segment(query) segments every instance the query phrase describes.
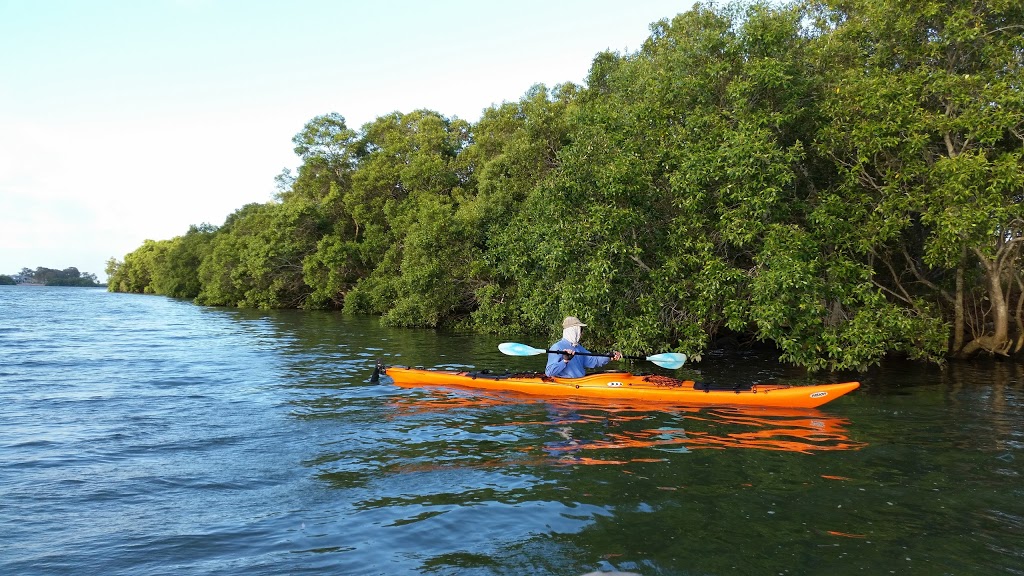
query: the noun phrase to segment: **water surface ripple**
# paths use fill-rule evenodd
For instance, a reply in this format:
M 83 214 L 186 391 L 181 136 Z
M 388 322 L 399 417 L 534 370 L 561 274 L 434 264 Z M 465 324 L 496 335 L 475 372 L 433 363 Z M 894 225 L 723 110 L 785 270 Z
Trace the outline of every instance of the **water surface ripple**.
M 69 288 L 0 287 L 0 574 L 566 574 L 618 570 L 647 574 L 1024 574 L 1024 370 L 1012 363 L 960 364 L 941 369 L 891 361 L 865 375 L 807 375 L 755 352 L 709 353 L 701 364 L 666 373 L 729 384 L 771 381 L 797 384 L 858 376 L 863 388 L 817 411 L 636 406 L 551 400 L 441 388 L 407 389 L 368 380 L 376 357 L 390 364 L 523 370 L 539 368 L 539 360 L 502 357 L 490 337 L 380 328 L 373 318 L 293 311 L 260 312 L 205 308 L 172 299 Z

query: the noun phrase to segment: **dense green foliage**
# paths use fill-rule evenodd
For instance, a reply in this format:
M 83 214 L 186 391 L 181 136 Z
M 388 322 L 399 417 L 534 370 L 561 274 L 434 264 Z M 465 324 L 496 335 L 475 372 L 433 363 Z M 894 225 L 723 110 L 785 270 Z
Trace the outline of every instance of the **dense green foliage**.
M 0 285 L 15 285 L 17 282 L 12 276 L 0 274 Z
M 585 85 L 535 86 L 518 101 L 489 108 L 475 125 L 425 110 L 388 114 L 353 131 L 337 113 L 313 118 L 292 141 L 303 162 L 296 174 L 282 173 L 277 201 L 241 207 L 220 228 L 202 226 L 172 240 L 150 241 L 109 266 L 110 290 L 167 294 L 211 305 L 328 308 L 380 315 L 389 326 L 460 326 L 484 331 L 549 335 L 563 315 L 576 314 L 592 325 L 589 341 L 634 353 L 670 349 L 696 354 L 723 338 L 774 343 L 787 361 L 814 369 L 864 367 L 891 353 L 935 360 L 980 352 L 1015 354 L 1024 346 L 1024 281 L 1019 250 L 1024 233 L 1024 121 L 1024 5 L 1008 0 L 922 0 L 811 0 L 789 4 L 703 5 L 653 25 L 650 37 L 636 54 L 597 54 Z
M 74 267 L 70 267 L 63 270 L 52 269 L 44 267 L 39 267 L 34 270 L 26 268 L 22 269 L 18 276 L 21 282 L 54 286 L 89 287 L 95 287 L 102 286 L 98 282 L 95 274 L 80 271 Z M 13 277 L 4 276 L 0 278 L 0 284 L 13 284 L 17 281 Z M 2 278 L 8 278 L 12 282 L 5 282 Z

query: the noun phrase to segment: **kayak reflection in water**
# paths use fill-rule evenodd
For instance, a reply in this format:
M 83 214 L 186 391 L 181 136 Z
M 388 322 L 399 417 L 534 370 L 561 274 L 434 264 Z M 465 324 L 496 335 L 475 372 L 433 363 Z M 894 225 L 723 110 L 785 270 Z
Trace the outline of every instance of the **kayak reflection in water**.
M 560 352 L 548 353 L 545 375 L 565 378 L 578 378 L 584 376 L 587 368 L 597 368 L 605 365 L 611 360 L 619 360 L 623 357 L 619 351 L 612 352 L 611 357 L 597 356 L 583 356 L 576 353 L 590 353 L 587 349 L 580 345 L 583 324 L 577 317 L 569 316 L 562 322 L 563 338 L 547 349 Z

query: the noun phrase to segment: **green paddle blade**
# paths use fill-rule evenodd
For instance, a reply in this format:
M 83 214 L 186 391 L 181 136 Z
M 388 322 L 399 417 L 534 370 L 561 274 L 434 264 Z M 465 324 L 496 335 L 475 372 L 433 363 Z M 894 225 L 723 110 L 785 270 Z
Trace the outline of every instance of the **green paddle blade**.
M 507 342 L 498 345 L 498 347 L 501 352 L 507 355 L 514 356 L 530 356 L 543 354 L 547 352 L 546 350 L 534 348 L 520 343 L 515 343 Z
M 647 360 L 661 367 L 669 369 L 676 369 L 683 366 L 687 358 L 686 354 L 676 353 L 663 353 L 646 357 Z

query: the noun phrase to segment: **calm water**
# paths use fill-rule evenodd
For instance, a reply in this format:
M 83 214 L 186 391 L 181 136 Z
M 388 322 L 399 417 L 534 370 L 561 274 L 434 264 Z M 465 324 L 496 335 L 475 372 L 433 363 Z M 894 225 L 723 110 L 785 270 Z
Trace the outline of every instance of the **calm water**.
M 1024 370 L 1013 364 L 960 365 L 942 369 L 893 362 L 862 376 L 863 388 L 816 411 L 788 411 L 630 407 L 542 401 L 441 389 L 407 389 L 368 381 L 375 357 L 391 364 L 536 370 L 544 360 L 504 358 L 493 338 L 380 328 L 372 318 L 286 311 L 269 313 L 205 308 L 160 297 L 114 294 L 95 289 L 0 287 L 0 574 L 559 574 L 620 570 L 647 575 L 806 574 L 1024 574 Z M 675 374 L 719 382 L 810 382 L 807 376 L 756 354 L 711 356 Z M 817 377 L 837 382 L 850 374 Z

